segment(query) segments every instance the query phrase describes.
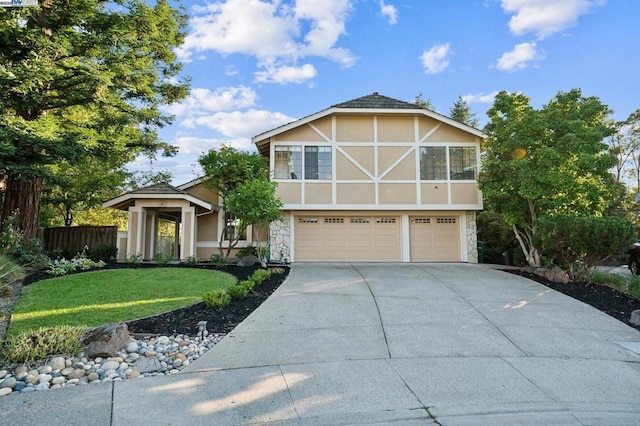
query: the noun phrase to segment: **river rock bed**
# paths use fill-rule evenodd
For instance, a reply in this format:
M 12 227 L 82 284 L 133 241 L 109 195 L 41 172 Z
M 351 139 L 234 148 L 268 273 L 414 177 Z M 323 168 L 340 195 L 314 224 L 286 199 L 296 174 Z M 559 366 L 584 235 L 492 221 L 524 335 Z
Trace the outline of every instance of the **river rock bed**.
M 31 366 L 19 365 L 0 370 L 0 396 L 21 392 L 45 391 L 59 388 L 156 376 L 175 374 L 197 359 L 221 340 L 223 335 L 213 334 L 202 337 L 191 337 L 184 335 L 147 337 L 130 341 L 127 345 L 116 357 L 88 359 L 82 353 L 75 357 L 54 356 L 41 365 Z

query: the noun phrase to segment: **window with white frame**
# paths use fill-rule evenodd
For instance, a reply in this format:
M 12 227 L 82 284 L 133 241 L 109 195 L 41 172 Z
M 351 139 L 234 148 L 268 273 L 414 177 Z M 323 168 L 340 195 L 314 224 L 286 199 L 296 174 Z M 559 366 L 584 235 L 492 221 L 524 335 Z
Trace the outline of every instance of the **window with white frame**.
M 302 151 L 301 146 L 275 146 L 275 162 L 274 179 L 301 179 L 302 175 Z
M 477 171 L 476 152 L 475 147 L 469 146 L 465 147 L 449 147 L 450 176 L 451 180 L 475 180 Z
M 247 239 L 247 232 L 246 227 L 243 226 L 240 219 L 236 218 L 234 214 L 230 212 L 225 212 L 224 215 L 225 226 L 224 229 L 224 241 L 233 241 L 237 239 L 242 241 Z
M 305 154 L 304 158 L 305 172 L 305 179 L 320 180 L 330 180 L 332 177 L 332 156 L 331 147 L 313 146 L 305 146 Z
M 447 180 L 447 170 L 446 147 L 437 146 L 435 147 L 420 147 L 420 180 Z
M 294 179 L 321 180 L 330 180 L 332 177 L 332 149 L 328 146 L 303 146 L 287 146 L 279 145 L 274 147 L 274 179 Z M 304 177 L 302 174 L 304 169 Z
M 420 179 L 423 180 L 456 180 L 476 180 L 477 176 L 477 168 L 476 147 L 472 146 L 430 146 L 420 148 Z

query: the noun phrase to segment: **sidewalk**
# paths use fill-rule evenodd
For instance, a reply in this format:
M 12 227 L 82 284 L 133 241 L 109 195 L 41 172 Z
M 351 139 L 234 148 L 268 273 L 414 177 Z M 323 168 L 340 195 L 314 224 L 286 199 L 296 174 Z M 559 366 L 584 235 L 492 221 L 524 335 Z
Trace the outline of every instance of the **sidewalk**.
M 384 424 L 421 425 L 427 424 L 462 425 L 562 424 L 567 425 L 638 425 L 640 410 L 640 333 L 591 307 L 523 278 L 478 265 L 456 264 L 294 264 L 287 280 L 274 295 L 215 347 L 176 376 L 142 379 L 0 398 L 0 424 L 69 424 L 115 425 L 214 425 L 263 424 L 291 425 Z

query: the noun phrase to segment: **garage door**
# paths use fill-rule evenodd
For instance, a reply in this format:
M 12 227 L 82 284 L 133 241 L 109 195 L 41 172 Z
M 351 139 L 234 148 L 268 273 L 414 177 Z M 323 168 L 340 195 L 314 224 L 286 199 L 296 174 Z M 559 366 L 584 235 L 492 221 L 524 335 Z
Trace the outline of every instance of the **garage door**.
M 436 216 L 430 217 L 410 217 L 410 261 L 415 262 L 461 261 L 460 238 L 460 225 L 458 217 Z
M 401 258 L 400 233 L 400 217 L 389 216 L 296 216 L 294 228 L 295 261 L 341 262 L 346 261 L 360 262 L 379 261 L 399 262 Z

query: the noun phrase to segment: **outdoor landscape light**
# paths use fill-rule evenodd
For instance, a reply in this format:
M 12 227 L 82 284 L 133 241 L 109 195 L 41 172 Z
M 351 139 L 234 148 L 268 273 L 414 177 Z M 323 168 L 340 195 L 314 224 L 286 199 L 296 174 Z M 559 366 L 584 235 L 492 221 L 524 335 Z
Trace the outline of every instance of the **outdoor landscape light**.
M 199 333 L 201 337 L 201 339 L 204 339 L 205 335 L 204 332 L 205 334 L 206 329 L 207 321 L 200 321 L 198 324 Z

